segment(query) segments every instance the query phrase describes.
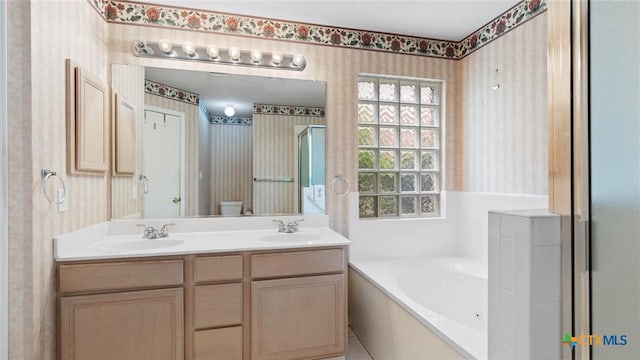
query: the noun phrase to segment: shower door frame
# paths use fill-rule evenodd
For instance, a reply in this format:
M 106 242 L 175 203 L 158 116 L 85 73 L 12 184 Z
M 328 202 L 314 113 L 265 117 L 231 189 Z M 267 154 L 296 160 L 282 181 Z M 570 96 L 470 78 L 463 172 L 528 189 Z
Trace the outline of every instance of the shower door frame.
M 591 295 L 590 220 L 591 207 L 590 188 L 590 167 L 591 161 L 590 154 L 589 95 L 589 1 L 574 1 L 572 3 L 572 41 L 573 45 L 572 58 L 573 127 L 572 131 L 573 141 L 573 186 L 572 190 L 573 254 L 573 334 L 591 334 Z M 591 347 L 585 347 L 577 346 L 574 351 L 574 358 L 584 360 L 591 359 Z
M 8 193 L 8 181 L 7 174 L 8 170 L 7 125 L 8 120 L 7 101 L 8 80 L 7 75 L 7 18 L 6 14 L 7 10 L 7 2 L 3 1 L 0 4 L 0 48 L 0 115 L 0 358 L 8 358 L 8 201 L 7 197 Z
M 303 170 L 300 165 L 301 163 L 302 139 L 306 133 L 307 139 L 307 145 L 309 154 L 311 154 L 311 139 L 309 130 L 309 126 L 305 126 L 304 129 L 297 133 L 297 150 L 296 157 L 297 179 L 296 184 L 297 202 L 298 213 L 303 214 L 303 206 L 304 198 L 301 185 L 302 181 L 302 172 Z M 309 159 L 309 164 L 308 168 L 310 181 L 311 182 L 312 177 L 311 172 L 312 166 L 311 164 L 313 160 Z
M 549 145 L 549 210 L 561 216 L 561 307 L 561 334 L 590 334 L 590 264 L 589 241 L 590 187 L 589 170 L 589 113 L 588 10 L 588 1 L 580 0 L 552 1 L 548 3 Z M 572 352 L 568 346 L 562 345 L 562 359 L 591 359 L 589 348 L 577 346 Z

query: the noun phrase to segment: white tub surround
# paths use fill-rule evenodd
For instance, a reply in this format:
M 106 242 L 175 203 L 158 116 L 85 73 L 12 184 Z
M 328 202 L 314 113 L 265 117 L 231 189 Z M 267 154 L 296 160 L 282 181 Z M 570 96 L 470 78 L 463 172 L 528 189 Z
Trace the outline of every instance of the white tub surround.
M 358 219 L 358 193 L 350 193 L 349 238 L 352 242 L 350 249 L 350 266 L 412 316 L 427 329 L 442 339 L 443 343 L 466 358 L 487 359 L 487 320 L 488 316 L 487 293 L 488 230 L 489 210 L 536 209 L 547 209 L 547 197 L 534 195 L 477 193 L 448 191 L 442 193 L 442 218 L 390 218 Z M 351 310 L 351 321 L 373 323 L 379 322 L 374 319 L 355 319 L 360 314 L 367 314 L 367 298 L 358 300 L 360 295 L 354 292 Z M 370 351 L 376 348 L 377 337 L 364 336 L 363 343 Z M 389 327 L 382 327 L 380 331 L 388 335 Z
M 489 214 L 489 316 L 488 327 L 489 343 L 488 353 L 490 359 L 561 359 L 561 308 L 560 217 L 545 211 L 515 211 L 493 212 Z
M 413 218 L 407 217 L 358 219 L 358 193 L 350 193 L 349 230 L 349 239 L 353 241 L 350 253 L 350 259 L 362 259 L 382 257 L 397 257 L 423 255 L 468 257 L 483 262 L 487 262 L 487 234 L 488 212 L 492 210 L 537 209 L 547 209 L 548 200 L 546 196 L 519 194 L 504 194 L 448 191 L 442 193 L 443 205 L 441 212 L 444 216 L 437 218 Z
M 377 359 L 467 358 L 486 359 L 487 330 L 487 269 L 484 263 L 467 258 L 419 256 L 415 257 L 376 259 L 351 261 L 350 288 L 350 324 L 372 356 Z M 404 339 L 404 332 L 424 334 L 417 343 L 411 340 L 416 334 Z M 394 314 L 387 317 L 379 314 Z M 413 318 L 407 322 L 406 317 Z
M 321 216 L 215 218 L 197 218 L 150 220 L 119 220 L 102 223 L 54 238 L 54 257 L 56 261 L 72 261 L 117 258 L 162 256 L 220 252 L 231 252 L 341 246 L 347 245 L 351 242 L 328 227 L 328 216 Z M 169 238 L 147 240 L 142 238 L 143 228 L 136 225 L 140 223 L 158 228 L 164 224 L 175 223 L 169 227 Z M 276 219 L 286 222 L 299 220 L 304 217 L 304 222 L 300 222 L 300 231 L 293 234 L 277 233 L 277 224 L 272 221 Z

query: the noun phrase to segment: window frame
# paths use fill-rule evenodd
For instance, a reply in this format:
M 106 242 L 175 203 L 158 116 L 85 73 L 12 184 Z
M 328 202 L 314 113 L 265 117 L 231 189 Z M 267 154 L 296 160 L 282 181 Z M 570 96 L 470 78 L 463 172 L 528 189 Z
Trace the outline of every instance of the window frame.
M 356 151 L 358 191 L 358 215 L 359 219 L 430 218 L 441 218 L 445 216 L 446 146 L 446 81 L 438 79 L 382 75 L 378 74 L 361 73 L 357 75 L 356 88 Z M 395 146 L 387 147 L 380 144 L 380 128 L 396 128 Z M 380 123 L 379 114 L 380 105 L 394 105 L 396 110 L 394 123 Z M 385 81 L 395 83 L 397 88 L 393 100 L 380 100 L 380 83 Z M 421 130 L 435 129 L 437 142 L 433 148 L 421 147 Z M 359 92 L 360 83 L 364 80 L 374 81 L 375 86 L 373 99 L 361 99 Z M 437 118 L 435 125 L 423 125 L 421 119 L 421 110 L 423 108 L 436 108 Z M 375 121 L 370 123 L 360 122 L 360 105 L 373 104 Z M 409 106 L 415 107 L 417 120 L 415 125 L 401 123 L 402 108 Z M 384 193 L 380 187 L 381 178 L 383 174 L 395 174 L 395 191 Z M 402 101 L 401 89 L 404 84 L 416 84 L 416 102 Z M 402 147 L 402 130 L 415 129 L 416 142 L 415 147 Z M 395 197 L 395 214 L 382 214 L 381 203 L 386 196 Z M 360 158 L 361 150 L 372 152 L 374 165 L 372 169 L 360 168 Z M 361 216 L 361 197 L 373 197 L 373 214 L 369 216 Z M 383 153 L 387 154 L 390 152 L 395 153 L 395 167 L 391 169 L 380 169 L 381 157 Z M 360 145 L 360 130 L 367 127 L 373 128 L 373 145 Z M 435 191 L 421 191 L 422 175 L 435 176 L 436 184 Z M 434 88 L 436 100 L 432 103 L 422 103 L 421 92 L 424 85 Z M 360 192 L 361 175 L 373 175 L 373 192 Z M 436 166 L 432 169 L 422 169 L 422 157 L 425 152 L 435 153 Z M 422 197 L 435 196 L 435 211 L 431 213 L 422 213 Z M 413 169 L 401 169 L 402 154 L 414 152 L 415 165 Z M 414 191 L 403 192 L 401 178 L 405 175 L 415 175 Z M 414 213 L 402 213 L 402 202 L 407 196 L 414 199 Z

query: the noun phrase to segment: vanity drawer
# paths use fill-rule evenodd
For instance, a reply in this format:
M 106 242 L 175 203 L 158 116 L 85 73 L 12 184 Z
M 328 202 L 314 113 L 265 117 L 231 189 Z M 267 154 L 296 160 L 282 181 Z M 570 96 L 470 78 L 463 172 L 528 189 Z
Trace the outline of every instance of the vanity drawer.
M 226 281 L 241 280 L 243 273 L 243 264 L 241 255 L 235 255 L 231 256 L 221 256 L 199 257 L 194 260 L 195 281 L 198 283 L 205 282 Z
M 251 260 L 251 274 L 252 278 L 266 278 L 303 275 L 342 272 L 344 271 L 346 264 L 345 254 L 343 249 L 330 249 L 328 250 L 320 250 L 252 255 Z
M 194 316 L 196 329 L 200 329 L 236 325 L 242 324 L 242 316 L 243 304 L 242 306 L 243 292 L 242 283 L 234 283 L 230 284 L 224 284 L 200 286 L 196 286 L 195 291 L 195 307 Z
M 62 294 L 78 292 L 113 290 L 167 286 L 175 286 L 183 284 L 183 260 L 166 260 L 162 261 L 138 261 L 109 263 L 75 264 L 59 265 L 59 289 Z
M 199 331 L 195 331 L 194 342 L 194 360 L 200 360 L 222 359 L 227 360 L 242 360 L 242 326 L 228 328 Z

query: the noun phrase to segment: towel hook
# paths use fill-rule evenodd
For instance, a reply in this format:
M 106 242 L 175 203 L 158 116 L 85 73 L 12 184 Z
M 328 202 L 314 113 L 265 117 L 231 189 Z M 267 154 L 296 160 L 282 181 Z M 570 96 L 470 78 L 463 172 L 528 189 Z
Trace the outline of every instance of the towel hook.
M 66 200 L 67 191 L 65 181 L 60 177 L 56 175 L 58 174 L 54 171 L 46 169 L 42 169 L 41 171 L 42 185 L 42 189 L 45 197 L 49 203 L 54 205 L 58 205 L 62 203 Z M 50 179 L 55 177 L 59 179 L 59 181 L 62 186 L 63 192 L 58 201 L 53 201 L 50 196 L 47 189 L 47 184 Z

